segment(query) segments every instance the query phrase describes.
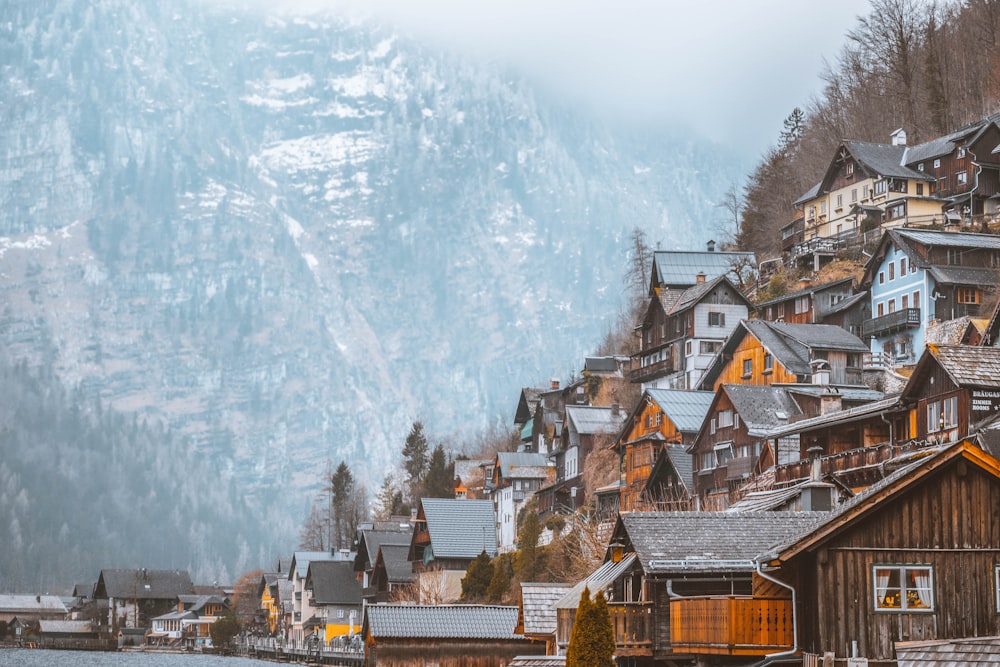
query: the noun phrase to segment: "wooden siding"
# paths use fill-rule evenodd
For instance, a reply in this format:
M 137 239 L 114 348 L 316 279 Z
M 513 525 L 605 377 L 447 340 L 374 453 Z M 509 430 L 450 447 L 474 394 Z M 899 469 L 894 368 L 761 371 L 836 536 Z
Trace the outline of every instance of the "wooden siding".
M 739 418 L 739 426 L 716 427 L 714 434 L 710 425 L 713 418 L 718 422 L 719 411 L 730 410 L 737 414 L 728 396 L 720 391 L 706 418 L 706 423 L 693 446 L 692 452 L 694 472 L 694 495 L 700 498 L 700 509 L 708 511 L 720 511 L 726 509 L 730 503 L 736 500 L 731 493 L 742 483 L 742 479 L 730 480 L 730 466 L 736 467 L 749 465 L 751 474 L 756 461 L 752 456 L 748 462 L 743 457 L 733 459 L 728 463 L 709 469 L 702 470 L 702 454 L 712 451 L 716 444 L 731 441 L 733 445 L 733 451 L 737 456 L 742 446 L 749 447 L 752 452 L 759 439 L 749 435 L 744 420 Z
M 961 458 L 926 479 L 902 497 L 885 503 L 883 510 L 841 533 L 816 552 L 801 555 L 795 562 L 802 621 L 801 649 L 814 653 L 835 651 L 842 655 L 845 647 L 858 640 L 859 655 L 874 659 L 893 659 L 895 642 L 900 641 L 1000 635 L 1000 617 L 997 613 L 994 567 L 1000 560 L 1000 513 L 986 509 L 1000 507 L 1000 480 Z M 876 564 L 933 566 L 933 611 L 905 613 L 874 611 L 872 568 Z
M 672 647 L 675 652 L 688 652 L 698 654 L 746 655 L 762 655 L 792 648 L 793 642 L 792 602 L 790 598 L 758 598 L 747 596 L 713 596 L 672 599 L 670 605 Z
M 748 333 L 734 351 L 731 359 L 726 364 L 713 386 L 713 390 L 718 391 L 720 384 L 768 385 L 775 383 L 796 383 L 796 375 L 789 372 L 774 357 L 772 371 L 764 374 L 764 356 L 766 351 L 760 341 Z M 750 377 L 743 377 L 743 363 L 745 359 L 751 359 L 753 366 L 753 371 Z
M 381 639 L 377 643 L 369 642 L 365 652 L 364 667 L 425 667 L 432 664 L 441 667 L 502 667 L 519 655 L 544 655 L 545 646 L 544 642 L 532 642 L 526 639 L 506 641 L 498 640 L 401 640 Z
M 644 407 L 634 416 L 630 427 L 621 440 L 625 445 L 620 446 L 621 454 L 620 469 L 622 485 L 620 501 L 622 510 L 631 510 L 638 502 L 642 491 L 652 471 L 652 467 L 663 448 L 663 442 L 642 439 L 657 433 L 661 434 L 668 443 L 682 443 L 683 439 L 682 435 L 654 401 L 646 400 Z

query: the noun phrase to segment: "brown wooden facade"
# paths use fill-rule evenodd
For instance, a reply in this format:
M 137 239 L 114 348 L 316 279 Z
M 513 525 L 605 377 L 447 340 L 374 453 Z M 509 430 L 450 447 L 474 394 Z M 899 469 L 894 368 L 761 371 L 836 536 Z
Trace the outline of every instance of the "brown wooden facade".
M 747 333 L 736 348 L 712 386 L 715 391 L 723 384 L 769 385 L 779 383 L 795 383 L 801 379 L 795 374 L 789 371 L 764 347 L 760 340 Z
M 778 577 L 797 589 L 800 649 L 819 656 L 829 651 L 842 658 L 853 641 L 858 643 L 859 655 L 873 660 L 893 661 L 895 642 L 1000 635 L 1000 615 L 997 610 L 1000 557 L 1000 513 L 993 511 L 1000 506 L 1000 462 L 967 442 L 935 455 L 840 514 L 817 531 L 777 553 Z M 902 584 L 906 590 L 891 590 L 876 574 L 897 568 L 920 569 L 925 581 Z M 917 600 L 902 609 L 898 597 Z M 887 602 L 895 592 L 896 603 Z

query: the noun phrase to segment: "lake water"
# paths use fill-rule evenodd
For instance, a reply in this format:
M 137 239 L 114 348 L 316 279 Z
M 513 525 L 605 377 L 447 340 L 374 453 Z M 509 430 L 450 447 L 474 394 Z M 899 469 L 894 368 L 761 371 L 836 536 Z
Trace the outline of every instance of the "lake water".
M 0 649 L 0 667 L 187 667 L 258 667 L 276 664 L 272 662 L 241 658 L 195 654 L 174 654 L 131 652 L 102 652 L 54 651 L 35 649 Z

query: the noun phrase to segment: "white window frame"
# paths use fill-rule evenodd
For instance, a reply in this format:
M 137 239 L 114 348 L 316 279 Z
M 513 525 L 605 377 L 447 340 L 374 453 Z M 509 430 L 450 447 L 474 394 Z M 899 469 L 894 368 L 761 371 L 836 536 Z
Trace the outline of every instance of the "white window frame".
M 934 580 L 934 567 L 930 564 L 873 564 L 871 573 L 873 611 L 880 613 L 930 613 L 935 611 Z M 916 579 L 917 572 L 926 572 L 927 579 L 923 587 Z M 922 602 L 927 606 L 911 606 L 910 592 L 915 594 L 917 600 Z M 899 598 L 898 605 L 888 601 L 894 598 L 893 593 Z M 898 585 L 893 586 L 892 574 L 895 574 Z M 912 572 L 914 583 L 907 584 Z

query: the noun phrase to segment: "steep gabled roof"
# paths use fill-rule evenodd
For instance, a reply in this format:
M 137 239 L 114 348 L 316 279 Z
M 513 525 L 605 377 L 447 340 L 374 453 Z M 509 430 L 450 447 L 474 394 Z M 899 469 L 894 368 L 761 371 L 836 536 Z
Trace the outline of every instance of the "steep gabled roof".
M 533 452 L 498 452 L 496 456 L 496 466 L 493 473 L 503 478 L 516 479 L 545 479 L 549 476 L 549 472 L 553 465 L 547 455 Z
M 674 425 L 677 430 L 686 433 L 697 433 L 711 405 L 715 392 L 704 391 L 661 389 L 647 389 L 646 394 L 659 408 Z
M 414 605 L 375 604 L 367 606 L 363 631 L 365 637 L 376 641 L 393 638 L 402 639 L 448 639 L 511 640 L 523 638 L 514 633 L 518 615 L 518 607 L 467 605 Z
M 307 578 L 307 585 L 311 584 L 313 593 L 313 605 L 361 605 L 362 597 L 362 591 L 361 582 L 355 577 L 352 560 L 337 560 L 335 561 L 314 561 L 310 563 Z
M 557 624 L 557 616 L 555 604 L 570 591 L 571 585 L 561 583 L 535 583 L 521 582 L 521 604 L 519 618 L 519 623 L 523 628 L 524 633 L 534 635 L 555 633 Z
M 194 586 L 187 571 L 171 570 L 128 569 L 106 569 L 101 571 L 94 596 L 103 599 L 118 598 L 141 599 L 176 599 L 178 595 L 193 593 Z
M 626 416 L 624 412 L 611 407 L 578 405 L 566 405 L 566 412 L 567 422 L 572 424 L 577 433 L 584 435 L 590 435 L 606 433 L 612 434 L 617 432 Z
M 685 445 L 667 444 L 655 461 L 652 468 L 644 490 L 651 491 L 653 486 L 661 477 L 665 468 L 669 465 L 673 468 L 687 493 L 691 493 L 693 489 L 693 477 L 694 471 L 693 458 Z
M 804 432 L 819 428 L 829 428 L 836 425 L 845 425 L 893 410 L 901 405 L 900 394 L 859 406 L 832 412 L 814 417 L 800 420 L 775 428 L 768 434 L 768 438 L 777 438 Z
M 307 576 L 309 563 L 314 560 L 333 560 L 336 556 L 328 551 L 297 551 L 293 553 L 291 562 L 289 566 L 287 578 L 291 580 L 296 574 L 299 579 L 303 579 Z
M 928 344 L 918 361 L 902 393 L 903 400 L 907 400 L 923 387 L 930 368 L 936 362 L 956 385 L 962 387 L 976 387 L 992 389 L 1000 389 L 1000 348 L 962 345 L 950 345 Z
M 408 548 L 412 538 L 413 524 L 405 524 L 405 528 L 401 526 L 395 530 L 385 530 L 367 529 L 361 530 L 354 565 L 355 571 L 371 570 L 374 566 L 379 548 L 384 545 L 400 545 Z
M 66 614 L 67 610 L 65 605 L 58 596 L 46 595 L 0 595 L 0 613 L 9 614 L 26 614 L 53 613 Z
M 408 583 L 414 580 L 414 575 L 411 562 L 408 558 L 409 550 L 409 545 L 381 544 L 377 555 L 375 567 L 378 568 L 380 563 L 384 569 L 389 583 Z
M 599 591 L 603 591 L 628 570 L 634 563 L 637 557 L 633 554 L 629 554 L 617 563 L 610 560 L 605 561 L 601 566 L 587 577 L 570 588 L 568 592 L 555 603 L 556 609 L 574 609 L 578 608 L 584 589 L 588 589 L 591 595 Z
M 695 306 L 715 289 L 723 284 L 728 285 L 740 301 L 749 308 L 752 304 L 726 275 L 721 275 L 709 280 L 696 284 L 680 293 L 667 312 L 671 315 L 676 314 Z
M 790 301 L 801 296 L 811 295 L 834 288 L 849 285 L 855 280 L 851 277 L 835 280 L 829 282 L 817 284 L 812 284 L 808 287 L 787 293 L 783 295 L 754 305 L 754 309 L 759 312 L 763 308 L 777 303 Z
M 933 176 L 912 169 L 904 165 L 907 146 L 856 141 L 845 141 L 843 145 L 870 176 L 879 176 L 893 178 L 903 178 L 927 181 L 934 180 Z
M 737 413 L 745 424 L 748 432 L 752 436 L 765 437 L 773 430 L 788 423 L 791 418 L 800 415 L 802 411 L 787 391 L 780 387 L 730 384 L 723 384 L 720 388 L 720 392 L 725 392 Z
M 904 466 L 866 489 L 843 504 L 812 529 L 784 542 L 761 554 L 764 559 L 786 561 L 804 551 L 811 550 L 842 531 L 862 520 L 872 512 L 877 511 L 882 504 L 898 496 L 912 486 L 931 475 L 949 462 L 963 458 L 1000 479 L 1000 462 L 967 440 L 941 447 L 919 450 L 914 457 L 914 462 Z
M 726 274 L 738 263 L 748 261 L 756 266 L 754 254 L 750 252 L 665 251 L 654 251 L 649 295 L 655 294 L 654 288 L 662 286 L 686 288 L 697 284 L 697 275 L 702 272 L 707 280 Z
M 430 534 L 431 546 L 434 557 L 440 559 L 475 559 L 484 549 L 491 558 L 497 554 L 496 520 L 492 500 L 467 500 L 432 498 L 422 498 L 420 502 L 420 511 L 426 521 L 427 529 Z
M 614 537 L 632 546 L 645 574 L 690 571 L 709 572 L 751 571 L 755 557 L 772 546 L 804 533 L 821 521 L 826 513 L 798 512 L 758 512 L 736 513 L 712 512 L 633 512 L 620 514 Z

